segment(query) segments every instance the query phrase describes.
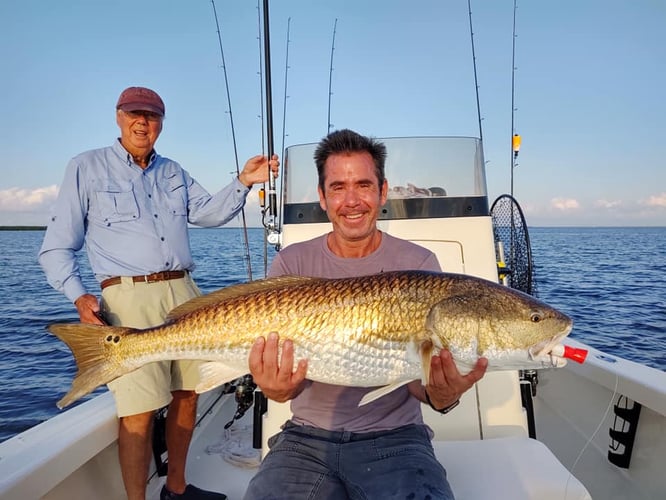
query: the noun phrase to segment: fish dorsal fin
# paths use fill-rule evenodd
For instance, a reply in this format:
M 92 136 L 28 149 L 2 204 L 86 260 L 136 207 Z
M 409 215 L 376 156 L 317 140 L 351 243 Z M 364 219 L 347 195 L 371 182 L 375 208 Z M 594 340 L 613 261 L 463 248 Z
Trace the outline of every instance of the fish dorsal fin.
M 215 304 L 238 297 L 261 291 L 267 291 L 275 289 L 286 289 L 315 281 L 321 280 L 321 278 L 316 278 L 293 276 L 279 276 L 281 277 L 263 279 L 241 284 L 232 285 L 192 299 L 176 307 L 169 312 L 165 321 L 170 322 L 196 310 Z

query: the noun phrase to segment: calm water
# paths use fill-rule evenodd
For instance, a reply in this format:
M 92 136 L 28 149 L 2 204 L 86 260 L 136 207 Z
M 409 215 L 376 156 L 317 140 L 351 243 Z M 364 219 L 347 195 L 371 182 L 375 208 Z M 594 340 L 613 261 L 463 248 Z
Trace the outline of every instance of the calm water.
M 666 228 L 531 228 L 530 233 L 536 268 L 539 297 L 573 317 L 575 326 L 571 335 L 601 350 L 661 369 L 666 370 Z M 0 283 L 0 442 L 56 414 L 56 402 L 66 391 L 76 370 L 67 347 L 45 331 L 48 323 L 78 321 L 73 305 L 47 285 L 35 258 L 44 234 L 40 231 L 0 231 L 0 261 L 4 279 Z M 246 265 L 243 255 L 242 232 L 238 229 L 191 230 L 192 248 L 198 267 L 193 276 L 203 292 L 208 292 L 236 282 L 247 281 Z M 254 278 L 264 277 L 263 230 L 252 228 L 249 232 Z M 85 278 L 90 290 L 96 290 L 96 283 L 88 271 Z M 269 248 L 268 261 L 272 259 L 273 251 Z M 87 271 L 87 262 L 83 259 L 82 265 Z

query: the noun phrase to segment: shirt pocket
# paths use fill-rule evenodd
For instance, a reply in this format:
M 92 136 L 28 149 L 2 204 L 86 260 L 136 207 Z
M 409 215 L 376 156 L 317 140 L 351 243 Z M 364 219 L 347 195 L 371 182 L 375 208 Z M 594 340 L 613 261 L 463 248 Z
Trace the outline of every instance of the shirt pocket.
M 95 192 L 95 202 L 90 210 L 92 216 L 99 220 L 109 224 L 111 223 L 133 221 L 139 219 L 139 209 L 135 194 L 131 183 L 108 182 L 101 185 Z
M 182 176 L 174 173 L 165 179 L 165 195 L 167 208 L 172 216 L 187 216 L 187 187 Z

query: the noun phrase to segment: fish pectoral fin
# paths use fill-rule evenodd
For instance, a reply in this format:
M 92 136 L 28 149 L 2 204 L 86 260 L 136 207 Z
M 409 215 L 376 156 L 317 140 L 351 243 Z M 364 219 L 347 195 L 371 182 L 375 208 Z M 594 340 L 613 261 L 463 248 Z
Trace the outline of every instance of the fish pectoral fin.
M 433 355 L 434 350 L 434 346 L 432 341 L 428 340 L 421 343 L 419 347 L 419 351 L 421 356 L 422 372 L 422 379 L 421 381 L 424 386 L 429 383 L 431 360 Z
M 362 398 L 358 404 L 359 407 L 367 404 L 380 398 L 381 397 L 390 393 L 402 386 L 412 381 L 410 380 L 406 380 L 404 381 L 400 381 L 395 383 L 380 387 L 368 393 Z
M 220 362 L 204 362 L 199 368 L 200 380 L 195 388 L 195 392 L 199 394 L 213 389 L 219 386 L 243 376 L 247 373 L 247 370 L 239 370 L 235 368 L 232 368 Z

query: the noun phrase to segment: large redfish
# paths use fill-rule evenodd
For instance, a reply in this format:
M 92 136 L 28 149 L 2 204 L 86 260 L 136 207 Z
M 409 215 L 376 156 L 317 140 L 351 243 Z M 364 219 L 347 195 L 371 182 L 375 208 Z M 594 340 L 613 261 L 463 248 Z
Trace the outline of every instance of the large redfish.
M 197 359 L 211 361 L 202 365 L 200 392 L 233 380 L 249 372 L 248 353 L 256 338 L 274 331 L 293 341 L 296 359 L 308 358 L 308 379 L 334 384 L 369 387 L 382 386 L 363 401 L 369 401 L 411 380 L 427 379 L 431 356 L 443 348 L 449 349 L 461 370 L 468 370 L 481 355 L 489 359 L 489 370 L 555 367 L 564 365 L 565 360 L 551 351 L 561 352 L 560 342 L 571 330 L 572 322 L 567 316 L 530 296 L 480 278 L 463 275 L 417 271 L 400 271 L 355 278 L 333 279 L 281 277 L 232 286 L 192 300 L 174 309 L 164 325 L 144 330 L 81 324 L 54 324 L 47 328 L 70 347 L 79 368 L 71 389 L 58 403 L 59 407 L 67 406 L 101 385 L 153 361 L 179 359 Z

